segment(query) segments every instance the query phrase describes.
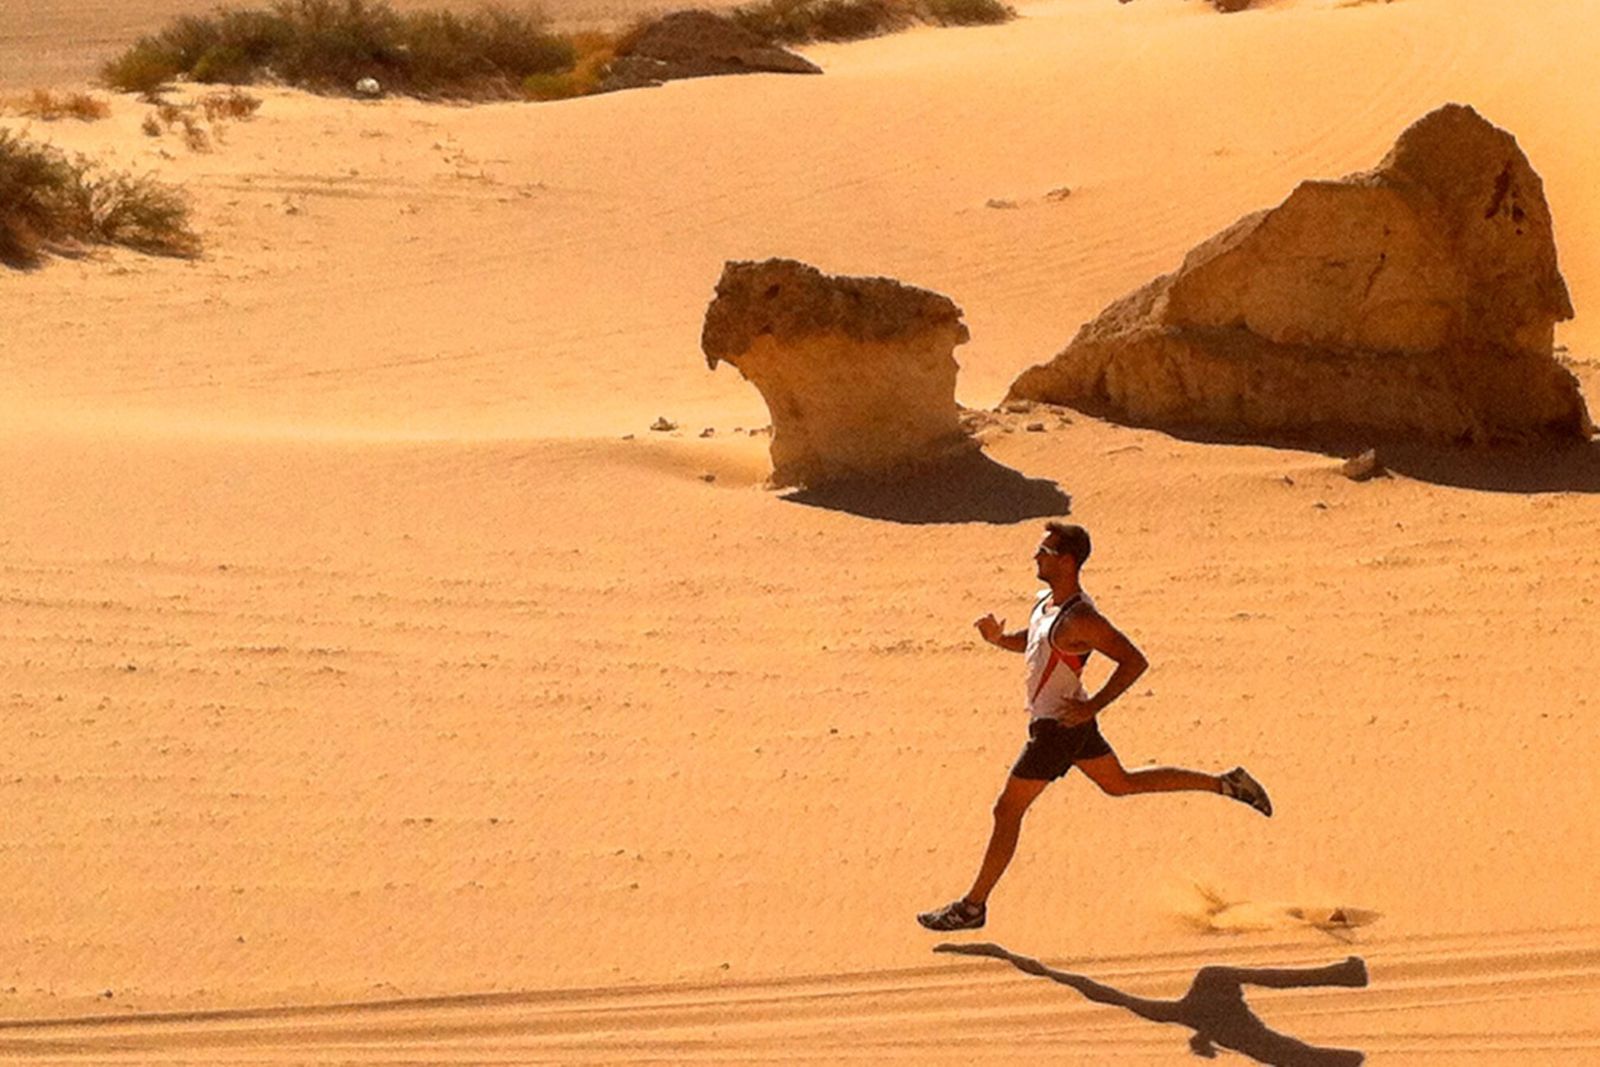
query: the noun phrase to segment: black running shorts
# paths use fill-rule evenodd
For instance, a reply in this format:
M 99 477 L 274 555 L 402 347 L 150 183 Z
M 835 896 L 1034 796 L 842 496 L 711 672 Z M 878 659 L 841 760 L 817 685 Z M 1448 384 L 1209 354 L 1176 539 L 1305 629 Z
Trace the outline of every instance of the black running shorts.
M 1101 734 L 1096 719 L 1074 726 L 1064 726 L 1056 719 L 1034 719 L 1029 726 L 1029 739 L 1011 770 L 1013 776 L 1024 779 L 1050 781 L 1064 776 L 1076 762 L 1112 754 L 1112 749 Z

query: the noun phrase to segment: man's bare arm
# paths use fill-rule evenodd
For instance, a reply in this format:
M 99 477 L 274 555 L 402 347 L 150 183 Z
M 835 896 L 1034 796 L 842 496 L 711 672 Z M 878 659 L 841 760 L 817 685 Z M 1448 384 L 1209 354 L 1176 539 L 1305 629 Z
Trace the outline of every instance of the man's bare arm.
M 1074 610 L 1054 636 L 1057 647 L 1064 652 L 1080 652 L 1087 649 L 1099 652 L 1118 664 L 1113 673 L 1097 693 L 1078 703 L 1077 714 L 1071 717 L 1073 721 L 1085 721 L 1097 714 L 1123 694 L 1148 668 L 1148 660 L 1131 641 L 1099 613 L 1085 606 Z
M 975 625 L 983 639 L 989 643 L 1008 651 L 1020 653 L 1026 651 L 1027 631 L 1023 630 L 1007 633 L 1003 631 L 1004 621 L 998 619 L 991 613 L 975 621 Z

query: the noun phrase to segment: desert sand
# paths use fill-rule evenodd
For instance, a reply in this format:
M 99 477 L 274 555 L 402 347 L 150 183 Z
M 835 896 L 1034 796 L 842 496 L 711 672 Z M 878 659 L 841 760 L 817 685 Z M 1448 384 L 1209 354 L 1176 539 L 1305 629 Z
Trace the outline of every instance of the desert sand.
M 725 260 L 789 256 L 838 274 L 885 275 L 950 296 L 967 314 L 957 399 L 983 409 L 1105 306 L 1244 213 L 1280 202 L 1299 180 L 1371 168 L 1407 123 L 1454 100 L 1514 133 L 1543 180 L 1577 317 L 1556 334 L 1592 405 L 1600 395 L 1600 85 L 1589 75 L 1590 0 L 1285 1 L 1227 17 L 1189 0 L 1052 0 L 997 28 L 933 30 L 805 50 L 825 76 L 708 79 L 550 105 L 351 102 L 268 88 L 256 119 L 227 125 L 210 153 L 139 132 L 148 105 L 123 97 L 101 123 L 4 123 L 183 186 L 208 252 L 193 263 L 116 252 L 0 275 L 0 872 L 0 1052 L 19 1061 L 88 1063 L 1190 1062 L 1189 1035 L 993 960 L 932 953 L 941 941 L 987 941 L 1143 998 L 1181 998 L 1203 966 L 1317 967 L 1361 956 L 1366 988 L 1250 989 L 1248 1004 L 1277 1032 L 1388 1064 L 1600 1063 L 1600 925 L 1594 918 L 1600 462 L 1595 453 L 1419 456 L 1358 484 L 1320 452 L 1194 442 L 1069 414 L 999 416 L 965 477 L 891 494 L 790 496 L 767 489 L 766 408 L 732 369 L 706 370 L 699 326 Z M 1127 765 L 1249 766 L 1274 794 L 1274 819 L 1207 795 L 1110 799 L 1074 775 L 1039 800 L 981 935 L 930 936 L 912 918 L 967 886 L 989 828 L 989 807 L 1024 736 L 1021 662 L 980 642 L 973 618 L 1026 616 L 1040 520 L 1066 500 L 1097 541 L 1084 583 L 1154 665 L 1103 722 Z M 0 15 L 0 82 L 11 88 L 87 84 L 99 58 L 177 9 L 169 0 L 90 6 L 15 0 Z

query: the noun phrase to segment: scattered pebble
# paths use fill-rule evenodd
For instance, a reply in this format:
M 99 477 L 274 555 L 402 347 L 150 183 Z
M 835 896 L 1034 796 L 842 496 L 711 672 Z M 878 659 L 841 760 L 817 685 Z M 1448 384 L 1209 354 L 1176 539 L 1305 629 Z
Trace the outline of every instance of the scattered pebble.
M 988 199 L 985 206 L 994 209 L 1015 209 L 1019 206 L 1017 202 L 1013 200 L 1003 199 Z
M 709 438 L 715 435 L 714 427 L 706 427 L 701 430 L 699 434 L 699 438 Z
M 712 472 L 702 472 L 699 476 L 701 481 L 708 483 L 714 483 L 716 480 L 716 475 Z
M 1041 433 L 1045 431 L 1045 424 L 1042 422 L 1031 422 L 1026 425 L 1026 430 L 1029 432 Z
M 1346 460 L 1341 467 L 1342 473 L 1349 479 L 1358 481 L 1365 480 L 1383 472 L 1375 449 L 1369 449 Z
M 1071 195 L 1072 190 L 1066 186 L 1062 186 L 1051 190 L 1046 194 L 1045 199 L 1049 201 L 1057 202 L 1065 200 Z
M 658 432 L 668 432 L 678 429 L 678 424 L 664 416 L 659 416 L 651 425 L 650 430 Z

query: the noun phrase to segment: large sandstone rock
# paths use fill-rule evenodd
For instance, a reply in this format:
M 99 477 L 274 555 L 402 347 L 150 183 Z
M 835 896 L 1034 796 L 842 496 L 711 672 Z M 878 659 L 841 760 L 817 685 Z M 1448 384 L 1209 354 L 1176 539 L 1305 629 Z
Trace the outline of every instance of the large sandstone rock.
M 724 16 L 709 11 L 689 10 L 665 15 L 643 28 L 611 63 L 599 89 L 605 91 L 654 85 L 670 80 L 717 75 L 766 72 L 812 74 L 821 73 L 821 69 L 803 57 L 767 43 L 757 35 Z
M 1411 125 L 1376 170 L 1335 181 L 1305 181 L 1279 207 L 1247 217 L 1188 253 L 1181 268 L 1107 307 L 1054 361 L 1028 370 L 1013 383 L 1008 397 L 1057 402 L 1135 424 L 1271 439 L 1328 436 L 1485 443 L 1561 437 L 1585 439 L 1594 430 L 1575 378 L 1552 357 L 1554 324 L 1574 314 L 1560 271 L 1542 184 L 1512 137 L 1464 106 L 1449 104 Z
M 884 476 L 938 460 L 975 446 L 960 424 L 954 391 L 958 368 L 952 350 L 969 339 L 958 307 L 944 296 L 884 278 L 833 277 L 792 259 L 727 263 L 705 320 L 701 345 L 713 370 L 721 360 L 733 364 L 763 395 L 772 417 L 773 484 L 814 486 L 836 480 Z

